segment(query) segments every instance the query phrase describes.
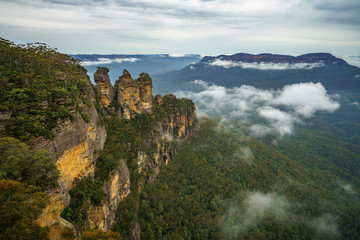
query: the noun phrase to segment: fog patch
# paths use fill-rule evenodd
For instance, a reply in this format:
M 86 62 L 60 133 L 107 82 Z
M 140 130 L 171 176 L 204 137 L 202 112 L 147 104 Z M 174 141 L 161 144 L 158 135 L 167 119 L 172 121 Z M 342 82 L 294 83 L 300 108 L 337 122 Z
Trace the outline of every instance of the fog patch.
M 271 215 L 277 219 L 281 219 L 286 213 L 289 208 L 289 203 L 286 198 L 275 193 L 269 193 L 265 194 L 260 192 L 253 192 L 255 193 L 250 193 L 247 197 L 244 202 L 244 206 L 246 210 L 245 215 L 246 217 L 244 221 L 246 225 L 252 225 L 256 224 L 256 222 L 260 220 L 267 214 Z
M 352 185 L 350 184 L 345 184 L 340 182 L 338 183 L 343 190 L 346 190 L 344 191 L 350 194 L 355 194 L 355 191 Z
M 134 62 L 138 61 L 140 59 L 138 58 L 116 58 L 114 61 L 118 63 L 129 62 L 133 63 Z
M 321 216 L 314 219 L 312 222 L 313 225 L 319 234 L 325 235 L 336 236 L 340 235 L 337 222 L 335 217 L 329 214 L 325 214 Z
M 110 64 L 116 62 L 116 63 L 131 62 L 131 63 L 135 62 L 139 60 L 139 58 L 117 58 L 113 59 L 107 58 L 97 58 L 97 60 L 95 61 L 82 61 L 81 64 L 83 66 L 103 65 Z
M 286 197 L 273 192 L 267 193 L 257 192 L 249 192 L 239 196 L 234 202 L 218 201 L 225 206 L 225 214 L 220 218 L 218 222 L 222 228 L 223 232 L 231 238 L 236 238 L 238 234 L 244 233 L 248 231 L 250 227 L 254 227 L 267 216 L 271 216 L 275 221 L 280 221 L 287 217 L 289 212 L 290 204 Z
M 313 63 L 285 63 L 263 62 L 246 62 L 226 60 L 220 59 L 216 59 L 215 61 L 208 63 L 211 66 L 217 66 L 222 67 L 227 69 L 235 67 L 239 67 L 245 69 L 269 70 L 291 70 L 304 69 L 306 70 L 325 66 L 325 64 L 321 61 Z
M 250 147 L 246 146 L 241 146 L 243 147 L 240 147 L 234 152 L 232 157 L 234 160 L 243 161 L 247 163 L 251 163 L 254 157 L 253 152 L 252 152 Z
M 261 124 L 255 124 L 251 126 L 250 129 L 253 135 L 257 136 L 259 137 L 264 136 L 272 132 L 272 129 L 271 128 Z
M 339 95 L 329 95 L 321 83 L 299 83 L 285 86 L 281 89 L 275 90 L 265 90 L 246 85 L 232 88 L 227 88 L 213 84 L 200 80 L 196 80 L 191 83 L 201 86 L 203 90 L 199 92 L 177 92 L 176 95 L 180 97 L 184 97 L 192 99 L 195 103 L 197 107 L 197 112 L 199 116 L 204 116 L 212 118 L 220 117 L 224 119 L 240 120 L 245 122 L 252 123 L 249 127 L 253 135 L 262 136 L 272 132 L 279 134 L 281 136 L 292 134 L 296 124 L 300 124 L 305 120 L 313 117 L 315 113 L 320 111 L 327 112 L 335 112 L 340 106 L 338 101 Z
M 218 219 L 217 223 L 227 238 L 232 239 L 237 239 L 240 234 L 246 234 L 250 229 L 257 228 L 260 223 L 268 217 L 274 221 L 274 224 L 278 224 L 280 225 L 295 222 L 300 225 L 306 226 L 312 229 L 319 235 L 330 237 L 337 237 L 341 235 L 339 229 L 336 217 L 330 214 L 326 213 L 318 217 L 310 217 L 300 216 L 294 213 L 291 208 L 298 205 L 300 203 L 291 203 L 286 196 L 276 192 L 265 193 L 258 191 L 254 191 L 252 192 L 240 193 L 235 200 L 229 201 L 225 201 L 218 198 L 215 199 L 216 203 L 224 207 L 224 214 L 220 217 Z
M 354 105 L 360 108 L 360 106 L 359 102 L 356 101 L 351 104 Z
M 81 64 L 83 66 L 101 65 L 109 64 L 113 62 L 113 60 L 108 58 L 97 58 L 97 61 L 82 61 Z

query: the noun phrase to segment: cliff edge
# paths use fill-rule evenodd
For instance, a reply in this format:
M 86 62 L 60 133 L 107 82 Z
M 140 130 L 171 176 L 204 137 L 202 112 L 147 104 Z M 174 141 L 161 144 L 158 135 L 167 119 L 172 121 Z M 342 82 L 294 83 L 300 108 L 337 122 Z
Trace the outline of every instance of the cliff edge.
M 153 97 L 152 92 L 152 78 L 143 72 L 135 81 L 126 69 L 114 86 L 111 85 L 107 68 L 99 67 L 94 76 L 95 88 L 86 73 L 86 69 L 81 66 L 78 61 L 41 43 L 18 45 L 0 38 L 0 103 L 0 138 L 5 145 L 1 145 L 6 151 L 13 148 L 21 150 L 14 159 L 10 153 L 5 160 L 10 163 L 14 160 L 32 162 L 19 172 L 14 170 L 17 166 L 0 165 L 0 179 L 18 181 L 25 186 L 32 179 L 29 175 L 30 167 L 34 166 L 39 172 L 35 179 L 52 180 L 48 185 L 33 181 L 37 190 L 48 196 L 49 202 L 42 212 L 33 216 L 32 224 L 48 234 L 49 239 L 79 239 L 82 233 L 92 229 L 107 231 L 114 229 L 126 238 L 140 239 L 140 227 L 136 220 L 139 193 L 145 184 L 153 182 L 161 168 L 171 160 L 182 143 L 197 135 L 198 128 L 195 113 L 195 107 L 190 99 L 178 99 L 172 95 Z M 129 203 L 133 206 L 124 212 L 124 206 Z M 127 211 L 136 217 L 130 218 L 123 213 Z M 44 169 L 53 169 L 47 174 Z M 122 221 L 129 225 L 123 226 Z

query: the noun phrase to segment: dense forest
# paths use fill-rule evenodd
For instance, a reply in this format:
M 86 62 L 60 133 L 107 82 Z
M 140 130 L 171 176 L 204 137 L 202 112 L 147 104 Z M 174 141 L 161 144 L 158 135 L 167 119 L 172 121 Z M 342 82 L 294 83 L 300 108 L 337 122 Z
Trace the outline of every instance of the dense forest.
M 358 183 L 360 157 L 358 145 L 344 143 L 330 131 L 320 130 L 298 129 L 296 135 L 279 140 L 277 145 L 269 144 L 269 137 L 258 139 L 252 139 L 228 129 L 208 119 L 202 119 L 200 136 L 183 147 L 166 169 L 161 172 L 155 182 L 146 186 L 140 197 L 139 215 L 142 233 L 144 239 L 350 239 L 357 239 L 360 233 L 360 204 L 358 196 Z

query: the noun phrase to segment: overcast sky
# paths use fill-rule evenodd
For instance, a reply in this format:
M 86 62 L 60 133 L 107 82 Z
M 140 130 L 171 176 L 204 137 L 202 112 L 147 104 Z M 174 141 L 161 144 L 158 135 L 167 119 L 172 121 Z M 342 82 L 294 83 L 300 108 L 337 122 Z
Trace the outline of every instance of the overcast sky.
M 18 43 L 42 41 L 64 53 L 188 53 L 211 54 L 231 54 L 240 52 L 255 53 L 265 52 L 296 55 L 311 52 L 329 52 L 337 56 L 360 55 L 360 0 L 354 0 L 0 0 L 0 36 Z

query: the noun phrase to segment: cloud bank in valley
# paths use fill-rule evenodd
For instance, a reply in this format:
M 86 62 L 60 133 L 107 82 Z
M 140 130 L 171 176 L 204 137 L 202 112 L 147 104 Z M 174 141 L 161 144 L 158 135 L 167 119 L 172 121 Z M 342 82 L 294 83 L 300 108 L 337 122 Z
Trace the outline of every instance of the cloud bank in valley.
M 234 200 L 226 201 L 220 199 L 216 199 L 216 203 L 224 207 L 224 214 L 218 218 L 218 224 L 229 239 L 237 239 L 241 233 L 245 233 L 262 222 L 266 217 L 270 217 L 275 224 L 277 223 L 282 224 L 287 222 L 303 224 L 314 230 L 320 236 L 335 237 L 340 235 L 339 229 L 336 217 L 330 214 L 326 213 L 316 217 L 307 217 L 301 216 L 295 213 L 293 207 L 300 204 L 289 201 L 289 200 L 285 195 L 275 192 L 270 192 L 266 193 L 258 191 L 241 192 Z
M 319 67 L 323 67 L 325 66 L 323 62 L 321 61 L 314 63 L 278 63 L 268 62 L 270 63 L 262 62 L 238 62 L 229 60 L 217 59 L 214 61 L 209 63 L 210 66 L 217 66 L 222 67 L 227 69 L 235 67 L 240 67 L 244 69 L 248 69 L 269 70 L 286 70 L 307 69 L 311 69 Z
M 117 58 L 113 59 L 107 58 L 97 58 L 97 61 L 84 61 L 80 64 L 83 66 L 101 65 L 109 64 L 114 63 L 132 62 L 135 62 L 139 60 L 139 58 Z
M 337 95 L 329 95 L 324 87 L 321 83 L 299 83 L 285 86 L 281 89 L 275 90 L 266 90 L 258 89 L 252 86 L 244 85 L 240 87 L 229 88 L 207 83 L 201 80 L 194 80 L 194 84 L 202 86 L 203 90 L 199 92 L 177 92 L 176 96 L 186 97 L 192 99 L 196 103 L 198 114 L 209 117 L 216 117 L 220 116 L 223 118 L 235 119 L 254 123 L 249 127 L 253 134 L 258 135 L 264 135 L 271 132 L 276 132 L 282 135 L 292 134 L 295 125 L 301 123 L 305 120 L 311 118 L 318 111 L 333 112 L 337 110 L 340 106 Z

